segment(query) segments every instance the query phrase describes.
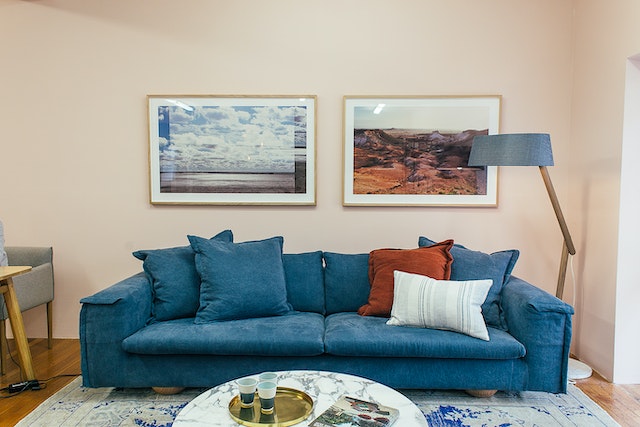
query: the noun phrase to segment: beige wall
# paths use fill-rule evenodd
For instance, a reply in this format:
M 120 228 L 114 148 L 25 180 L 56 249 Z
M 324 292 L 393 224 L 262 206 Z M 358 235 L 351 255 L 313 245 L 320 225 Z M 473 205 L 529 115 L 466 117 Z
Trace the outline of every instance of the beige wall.
M 618 230 L 620 186 L 620 171 L 622 146 L 625 88 L 625 74 L 629 57 L 640 52 L 640 30 L 638 26 L 640 3 L 634 0 L 607 2 L 596 0 L 575 1 L 575 62 L 571 150 L 572 156 L 570 182 L 573 225 L 579 237 L 579 257 L 578 280 L 582 287 L 576 302 L 578 313 L 574 333 L 577 353 L 606 377 L 614 380 L 614 339 L 626 340 L 625 351 L 640 355 L 640 345 L 637 339 L 637 326 L 640 319 L 635 299 L 620 300 L 619 312 L 633 310 L 636 314 L 624 320 L 636 324 L 634 335 L 616 335 L 615 331 L 618 232 L 624 234 L 626 230 Z M 619 371 L 617 376 L 628 382 L 630 377 Z M 637 368 L 635 368 L 635 383 L 640 382 Z M 637 211 L 631 214 L 637 218 Z M 633 254 L 626 254 L 629 260 Z M 631 285 L 637 288 L 637 282 Z M 629 141 L 637 145 L 637 141 Z
M 551 132 L 556 165 L 550 172 L 580 248 L 579 279 L 609 277 L 611 272 L 590 261 L 585 246 L 610 238 L 616 224 L 600 202 L 615 201 L 619 147 L 602 158 L 597 150 L 576 158 L 575 148 L 582 140 L 571 136 L 571 123 L 586 125 L 600 119 L 573 102 L 578 111 L 572 117 L 572 1 L 452 0 L 376 0 L 274 1 L 188 0 L 180 2 L 161 0 L 48 0 L 32 1 L 0 0 L 0 95 L 1 217 L 5 224 L 8 245 L 54 245 L 56 271 L 55 336 L 77 337 L 79 299 L 142 269 L 130 254 L 133 250 L 186 244 L 186 233 L 208 236 L 231 227 L 239 240 L 283 234 L 287 253 L 318 249 L 361 253 L 381 246 L 414 247 L 420 234 L 436 239 L 452 238 L 468 247 L 488 251 L 517 247 L 522 251 L 516 274 L 553 293 L 562 238 L 536 168 L 503 168 L 500 173 L 499 208 L 346 208 L 341 206 L 342 99 L 343 95 L 502 94 L 501 132 Z M 146 94 L 299 94 L 318 95 L 317 163 L 318 201 L 317 207 L 217 207 L 151 206 L 148 201 Z M 24 314 L 29 336 L 45 335 L 43 309 Z M 587 316 L 610 318 L 613 281 L 602 280 L 599 298 L 608 304 L 604 311 Z M 614 116 L 588 137 L 610 139 Z M 580 347 L 596 353 L 609 348 L 595 349 L 583 339 Z M 601 217 L 606 215 L 607 231 L 596 228 Z M 576 86 L 587 85 L 591 74 L 579 78 Z M 611 330 L 606 319 L 598 334 Z M 587 94 L 584 100 L 591 102 L 601 94 Z M 569 198 L 569 187 L 583 196 Z M 581 28 L 580 37 L 591 37 L 587 28 Z

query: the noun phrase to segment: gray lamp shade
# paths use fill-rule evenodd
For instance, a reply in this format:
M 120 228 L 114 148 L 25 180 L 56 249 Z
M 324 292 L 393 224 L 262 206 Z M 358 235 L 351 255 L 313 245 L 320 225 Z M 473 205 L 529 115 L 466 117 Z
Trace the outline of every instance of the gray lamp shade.
M 549 134 L 535 133 L 523 133 L 517 134 L 479 135 L 474 138 L 468 164 L 470 166 L 554 166 L 553 157 Z

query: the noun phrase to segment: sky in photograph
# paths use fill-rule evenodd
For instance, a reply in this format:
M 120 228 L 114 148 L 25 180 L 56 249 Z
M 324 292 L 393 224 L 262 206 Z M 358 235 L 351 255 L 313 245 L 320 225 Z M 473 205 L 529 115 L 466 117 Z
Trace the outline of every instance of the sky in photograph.
M 158 106 L 160 171 L 187 172 L 289 173 L 295 172 L 295 150 L 305 149 L 306 110 L 304 106 L 172 106 Z
M 377 105 L 359 106 L 354 108 L 354 129 L 388 129 L 392 128 L 403 129 L 439 130 L 445 132 L 458 132 L 469 129 L 486 129 L 489 122 L 489 108 L 482 106 L 409 106 L 386 105 L 380 108 L 377 114 L 375 113 Z

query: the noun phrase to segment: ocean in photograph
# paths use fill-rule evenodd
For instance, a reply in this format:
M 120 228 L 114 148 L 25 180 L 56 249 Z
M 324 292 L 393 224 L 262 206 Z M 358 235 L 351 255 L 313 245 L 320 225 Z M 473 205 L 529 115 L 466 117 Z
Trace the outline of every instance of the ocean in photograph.
M 186 173 L 164 172 L 160 174 L 161 193 L 278 193 L 296 193 L 296 173 L 232 173 L 210 172 Z

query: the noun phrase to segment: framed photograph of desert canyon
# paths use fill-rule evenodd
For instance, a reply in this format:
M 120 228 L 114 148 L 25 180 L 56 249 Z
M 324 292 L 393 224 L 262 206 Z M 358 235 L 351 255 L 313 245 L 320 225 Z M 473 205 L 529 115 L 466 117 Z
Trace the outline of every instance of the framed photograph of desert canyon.
M 290 205 L 315 205 L 316 97 L 312 95 L 276 96 L 148 95 L 150 173 L 150 203 L 156 204 Z
M 344 152 L 343 205 L 351 206 L 497 206 L 497 167 L 468 167 L 468 161 L 473 138 L 477 135 L 495 134 L 499 132 L 499 124 L 501 97 L 497 95 L 482 96 L 417 96 L 413 97 L 387 96 L 344 96 Z

